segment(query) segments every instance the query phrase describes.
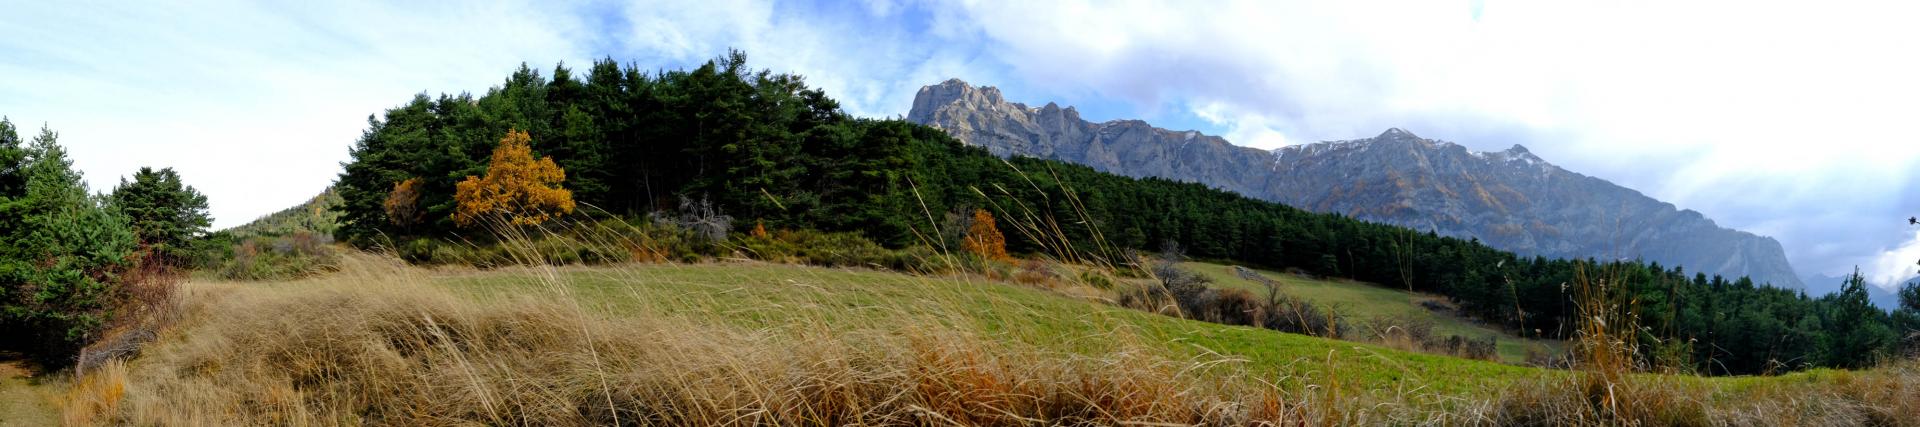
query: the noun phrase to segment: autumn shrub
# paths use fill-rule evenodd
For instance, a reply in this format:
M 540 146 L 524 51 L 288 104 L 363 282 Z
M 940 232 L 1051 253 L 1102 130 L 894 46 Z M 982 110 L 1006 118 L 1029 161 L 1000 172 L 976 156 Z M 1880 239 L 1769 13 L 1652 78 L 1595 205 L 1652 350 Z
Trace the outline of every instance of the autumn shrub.
M 390 224 L 400 227 L 404 230 L 422 223 L 425 219 L 425 211 L 419 204 L 423 194 L 423 181 L 416 177 L 397 182 L 382 203 L 383 210 Z
M 1003 233 L 998 229 L 994 216 L 985 209 L 976 209 L 967 227 L 967 232 L 964 236 L 962 246 L 964 250 L 991 260 L 1005 260 L 1010 258 L 1006 249 L 1006 239 Z
M 1053 288 L 1059 286 L 1063 277 L 1048 261 L 1037 260 L 1025 260 L 1018 263 L 1018 269 L 1013 275 L 1013 281 L 1020 284 L 1044 288 Z

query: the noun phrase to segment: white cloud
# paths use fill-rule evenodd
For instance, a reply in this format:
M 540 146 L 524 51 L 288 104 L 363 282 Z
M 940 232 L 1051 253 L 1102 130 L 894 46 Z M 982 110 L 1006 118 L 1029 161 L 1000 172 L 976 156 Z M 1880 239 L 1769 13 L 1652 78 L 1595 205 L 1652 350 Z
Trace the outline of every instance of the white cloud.
M 581 25 L 568 15 L 542 12 L 542 5 L 430 5 L 342 2 L 282 7 L 238 2 L 210 2 L 191 5 L 132 3 L 101 7 L 64 7 L 54 2 L 12 5 L 0 22 L 0 98 L 0 110 L 24 128 L 54 127 L 95 190 L 104 192 L 140 166 L 173 167 L 209 197 L 217 227 L 233 226 L 306 200 L 334 179 L 350 145 L 365 127 L 367 116 L 403 102 L 413 93 L 486 89 L 524 60 L 536 65 L 587 58 L 575 42 Z
M 1222 136 L 1235 144 L 1271 150 L 1292 144 L 1285 134 L 1274 128 L 1273 120 L 1260 114 L 1241 111 L 1230 112 L 1228 108 L 1218 103 L 1210 103 L 1191 107 L 1192 113 L 1209 123 L 1227 129 Z
M 1866 261 L 1901 233 L 1885 224 L 1920 208 L 1911 198 L 1899 198 L 1920 162 L 1920 143 L 1905 125 L 1920 114 L 1920 59 L 1907 54 L 1920 29 L 1905 22 L 1920 14 L 1920 3 L 1603 2 L 1330 2 L 1120 3 L 983 1 L 947 9 L 966 34 L 984 39 L 1020 80 L 1066 93 L 1095 92 L 1154 110 L 1181 106 L 1250 146 L 1271 146 L 1277 134 L 1294 143 L 1370 136 L 1392 126 L 1489 150 L 1521 142 L 1552 162 L 1622 184 L 1713 217 L 1725 225 L 1777 234 L 1803 272 L 1836 272 Z
M 703 62 L 732 48 L 748 52 L 750 67 L 805 76 L 810 86 L 826 90 L 852 114 L 871 117 L 904 116 L 915 92 L 921 86 L 953 77 L 981 79 L 999 76 L 968 55 L 969 46 L 934 42 L 921 35 L 927 28 L 903 15 L 901 2 L 877 0 L 846 10 L 804 10 L 795 5 L 762 0 L 724 0 L 705 2 L 660 1 L 631 4 L 623 12 L 632 25 L 632 32 L 625 40 L 636 57 L 661 57 L 688 64 Z
M 1873 262 L 1867 266 L 1862 268 L 1869 282 L 1890 290 L 1896 289 L 1906 281 L 1920 274 L 1920 232 L 1915 232 L 1911 239 L 1892 249 L 1884 251 L 1874 258 Z
M 736 47 L 749 52 L 751 66 L 804 75 L 858 116 L 903 116 L 917 87 L 954 77 L 1004 88 L 1017 102 L 1081 101 L 1081 110 L 1207 127 L 1239 143 L 1260 147 L 1371 136 L 1393 126 L 1491 151 L 1516 143 L 1570 169 L 1606 178 L 1737 227 L 1779 236 L 1801 272 L 1840 273 L 1903 247 L 1899 219 L 1920 212 L 1919 140 L 1904 124 L 1920 114 L 1920 60 L 1907 53 L 1920 28 L 1906 24 L 1920 4 L 1886 3 L 1613 2 L 1580 4 L 1501 1 L 1437 2 L 932 2 L 877 0 L 843 4 L 798 4 L 756 0 L 713 0 L 590 5 L 348 2 L 286 6 L 217 1 L 185 5 L 116 4 L 109 8 L 34 3 L 10 6 L 0 23 L 0 111 L 28 129 L 52 123 L 98 190 L 140 166 L 174 166 L 211 197 L 220 226 L 229 226 L 298 202 L 330 182 L 368 115 L 405 101 L 411 93 L 484 91 L 522 61 L 545 70 L 561 59 L 577 67 L 604 55 L 652 69 L 692 65 Z

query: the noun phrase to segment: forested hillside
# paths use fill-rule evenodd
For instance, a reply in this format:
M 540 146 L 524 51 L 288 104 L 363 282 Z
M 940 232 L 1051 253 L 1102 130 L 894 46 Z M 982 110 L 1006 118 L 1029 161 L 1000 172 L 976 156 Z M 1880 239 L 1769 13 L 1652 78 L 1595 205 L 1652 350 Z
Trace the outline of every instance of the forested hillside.
M 302 230 L 331 236 L 338 227 L 339 212 L 335 208 L 343 202 L 341 196 L 331 187 L 304 203 L 264 216 L 242 225 L 225 230 L 234 237 L 241 238 L 260 236 L 278 236 L 289 235 Z
M 711 201 L 740 232 L 753 227 L 857 232 L 886 246 L 940 245 L 944 218 L 982 208 L 1009 222 L 1008 245 L 1015 252 L 1083 255 L 1125 262 L 1124 251 L 1178 245 L 1189 255 L 1368 281 L 1447 295 L 1473 315 L 1532 337 L 1561 338 L 1573 333 L 1575 278 L 1585 272 L 1631 305 L 1646 327 L 1639 339 L 1668 361 L 1718 375 L 1818 366 L 1862 367 L 1900 345 L 1895 330 L 1911 328 L 1911 314 L 1892 316 L 1871 306 L 1857 280 L 1840 294 L 1818 299 L 1737 279 L 1691 274 L 1679 266 L 1522 258 L 1475 242 L 1311 212 L 1187 183 L 1123 177 L 1061 162 L 1024 158 L 1005 160 L 959 142 L 937 129 L 902 121 L 852 118 L 822 91 L 807 87 L 800 76 L 751 70 L 738 52 L 695 69 L 650 73 L 608 60 L 596 62 L 581 79 L 561 65 L 548 78 L 524 66 L 484 95 L 421 95 L 370 120 L 339 180 L 340 239 L 365 246 L 411 237 L 482 239 L 485 231 L 456 225 L 456 185 L 469 177 L 484 175 L 497 142 L 514 129 L 528 133 L 535 156 L 548 157 L 561 168 L 574 202 L 632 218 L 674 208 L 689 200 Z

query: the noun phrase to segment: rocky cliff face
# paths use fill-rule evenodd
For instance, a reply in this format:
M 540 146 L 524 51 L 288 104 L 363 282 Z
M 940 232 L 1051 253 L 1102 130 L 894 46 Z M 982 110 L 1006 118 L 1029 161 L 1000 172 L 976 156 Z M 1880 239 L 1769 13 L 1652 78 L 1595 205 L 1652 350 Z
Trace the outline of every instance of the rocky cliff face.
M 1518 145 L 1501 152 L 1472 152 L 1457 144 L 1420 138 L 1405 130 L 1391 129 L 1373 138 L 1298 145 L 1270 151 L 1232 145 L 1224 139 L 1195 132 L 1163 130 L 1133 119 L 1088 123 L 1072 108 L 1049 104 L 1036 108 L 1006 101 L 997 89 L 951 80 L 920 89 L 907 120 L 944 129 L 960 140 L 984 147 L 998 155 L 1022 155 L 1084 164 L 1102 171 L 1137 177 L 1151 176 L 1194 182 L 1315 211 L 1340 213 L 1364 220 L 1390 223 L 1452 236 L 1476 238 L 1492 246 L 1517 253 L 1561 258 L 1642 259 L 1713 274 L 1753 277 L 1756 281 L 1794 289 L 1802 287 L 1777 240 L 1719 226 L 1695 211 L 1684 210 L 1604 180 L 1571 172 L 1546 162 Z

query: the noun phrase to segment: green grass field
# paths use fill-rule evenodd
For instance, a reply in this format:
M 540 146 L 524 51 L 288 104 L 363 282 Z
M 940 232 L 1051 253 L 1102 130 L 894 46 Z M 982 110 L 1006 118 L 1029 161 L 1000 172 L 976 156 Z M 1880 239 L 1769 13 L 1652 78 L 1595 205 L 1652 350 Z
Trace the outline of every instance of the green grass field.
M 1121 308 L 1096 301 L 1069 297 L 1062 293 L 994 282 L 918 277 L 885 272 L 764 264 L 714 264 L 567 268 L 552 270 L 558 280 L 542 280 L 543 272 L 490 272 L 446 274 L 436 280 L 482 297 L 539 292 L 567 293 L 589 307 L 612 314 L 642 310 L 753 328 L 861 328 L 892 323 L 913 324 L 929 321 L 957 325 L 1012 344 L 1035 346 L 1070 353 L 1110 352 L 1117 343 L 1146 344 L 1176 358 L 1211 358 L 1239 366 L 1269 382 L 1299 386 L 1337 383 L 1352 389 L 1386 392 L 1415 389 L 1446 393 L 1467 392 L 1539 375 L 1540 370 L 1478 361 L 1401 351 L 1374 345 L 1185 320 Z M 549 284 L 568 283 L 563 290 Z
M 1357 282 L 1308 279 L 1288 274 L 1255 269 L 1257 273 L 1282 283 L 1282 292 L 1333 308 L 1336 312 L 1358 321 L 1392 315 L 1407 315 L 1433 322 L 1437 334 L 1478 338 L 1495 337 L 1500 360 L 1509 363 L 1521 363 L 1525 361 L 1526 351 L 1530 346 L 1544 351 L 1557 351 L 1563 344 L 1554 340 L 1524 339 L 1469 319 L 1428 310 L 1418 304 L 1424 300 L 1441 299 L 1441 297 Z M 1219 286 L 1249 290 L 1264 296 L 1265 288 L 1234 273 L 1229 265 L 1200 262 L 1186 262 L 1181 267 L 1207 275 Z

